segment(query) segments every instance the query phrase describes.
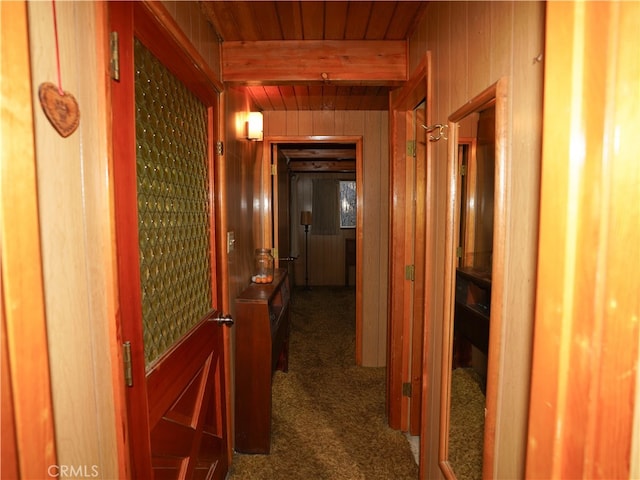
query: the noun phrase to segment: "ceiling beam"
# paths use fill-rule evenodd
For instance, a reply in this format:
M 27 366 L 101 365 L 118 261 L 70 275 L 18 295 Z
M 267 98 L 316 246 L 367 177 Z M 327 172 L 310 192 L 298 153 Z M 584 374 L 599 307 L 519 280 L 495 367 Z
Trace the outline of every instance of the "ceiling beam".
M 398 86 L 407 80 L 407 42 L 403 40 L 384 41 L 336 40 L 307 40 L 289 41 L 227 41 L 222 44 L 223 82 L 240 85 L 273 85 L 300 84 L 367 85 Z
M 317 158 L 347 160 L 355 160 L 356 156 L 355 148 L 306 148 L 308 147 L 292 148 L 286 147 L 279 150 L 288 160 L 295 160 Z
M 343 173 L 350 172 L 355 172 L 356 170 L 355 160 L 351 161 L 318 160 L 317 160 L 310 160 L 306 161 L 293 161 L 289 163 L 289 170 L 292 172 L 307 173 L 320 172 L 324 173 L 331 172 Z

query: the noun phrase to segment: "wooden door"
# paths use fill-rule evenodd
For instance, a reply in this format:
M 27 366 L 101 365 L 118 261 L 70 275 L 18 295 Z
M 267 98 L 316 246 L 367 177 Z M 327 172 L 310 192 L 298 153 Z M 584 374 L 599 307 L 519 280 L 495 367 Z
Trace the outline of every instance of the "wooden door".
M 413 119 L 412 134 L 415 147 L 412 185 L 413 195 L 413 226 L 412 245 L 413 257 L 412 261 L 413 269 L 412 308 L 410 375 L 411 392 L 409 413 L 410 417 L 409 432 L 413 435 L 419 435 L 421 423 L 421 411 L 422 397 L 421 393 L 422 373 L 424 321 L 425 283 L 426 227 L 426 177 L 427 139 L 426 132 L 423 126 L 427 125 L 426 118 L 426 100 L 420 103 L 412 112 Z
M 428 202 L 429 194 L 429 158 L 430 154 L 423 125 L 430 126 L 430 105 L 428 75 L 429 59 L 425 57 L 408 82 L 391 101 L 391 135 L 392 147 L 391 189 L 394 193 L 394 207 L 391 212 L 389 307 L 387 363 L 387 412 L 391 428 L 407 431 L 415 435 L 419 433 L 422 423 L 422 401 L 425 370 L 423 368 L 427 310 L 425 293 L 431 284 L 428 274 L 432 259 L 430 239 L 427 234 L 431 221 L 432 211 Z
M 284 268 L 288 268 L 290 276 L 293 272 L 289 268 L 291 263 L 288 259 L 291 254 L 291 241 L 290 198 L 290 184 L 287 163 L 286 159 L 278 149 L 278 144 L 272 144 L 271 160 L 272 170 L 272 202 L 273 208 L 272 217 L 273 244 L 276 254 L 277 266 Z
M 120 79 L 112 82 L 114 176 L 121 330 L 125 349 L 130 348 L 131 372 L 127 388 L 128 438 L 133 478 L 224 478 L 227 470 L 225 404 L 222 327 L 215 319 L 220 316 L 215 307 L 221 301 L 217 286 L 214 217 L 213 122 L 216 117 L 217 91 L 188 55 L 188 47 L 177 40 L 179 31 L 162 6 L 140 2 L 112 2 L 111 6 L 111 28 L 119 37 Z

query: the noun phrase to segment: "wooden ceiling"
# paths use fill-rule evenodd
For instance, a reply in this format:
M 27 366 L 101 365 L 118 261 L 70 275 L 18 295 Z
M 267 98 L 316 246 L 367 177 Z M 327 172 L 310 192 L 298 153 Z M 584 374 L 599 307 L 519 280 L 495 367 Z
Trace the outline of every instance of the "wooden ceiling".
M 389 89 L 400 85 L 407 79 L 406 54 L 407 40 L 424 11 L 426 2 L 416 1 L 292 1 L 201 1 L 202 10 L 222 40 L 223 62 L 223 81 L 228 84 L 247 86 L 258 108 L 265 110 L 387 110 Z
M 288 167 L 291 172 L 307 173 L 322 172 L 336 172 L 340 173 L 349 172 L 355 172 L 356 168 L 356 149 L 355 144 L 311 143 L 306 143 L 300 144 L 295 143 L 291 144 L 279 144 L 278 151 L 287 161 Z

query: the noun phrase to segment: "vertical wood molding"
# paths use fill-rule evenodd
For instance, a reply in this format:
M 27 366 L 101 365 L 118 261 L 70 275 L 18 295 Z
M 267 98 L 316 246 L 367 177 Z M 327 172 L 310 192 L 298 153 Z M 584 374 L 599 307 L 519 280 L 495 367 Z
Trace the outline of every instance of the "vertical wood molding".
M 547 7 L 547 37 L 542 188 L 534 355 L 526 478 L 630 478 L 630 464 L 637 455 L 632 449 L 634 403 L 638 402 L 635 373 L 638 367 L 640 264 L 640 251 L 636 247 L 640 233 L 640 165 L 637 160 L 637 127 L 640 123 L 640 90 L 637 85 L 640 60 L 637 50 L 638 27 L 640 7 L 636 2 L 550 2 Z
M 36 174 L 36 164 L 32 110 L 32 97 L 26 2 L 0 2 L 1 62 L 2 79 L 0 95 L 1 115 L 1 197 L 0 202 L 2 229 L 1 259 L 3 362 L 3 418 L 7 407 L 4 387 L 10 385 L 14 416 L 15 438 L 8 439 L 3 427 L 3 462 L 6 448 L 13 445 L 17 454 L 15 469 L 19 471 L 22 478 L 47 478 L 49 466 L 56 464 L 56 453 L 45 313 Z

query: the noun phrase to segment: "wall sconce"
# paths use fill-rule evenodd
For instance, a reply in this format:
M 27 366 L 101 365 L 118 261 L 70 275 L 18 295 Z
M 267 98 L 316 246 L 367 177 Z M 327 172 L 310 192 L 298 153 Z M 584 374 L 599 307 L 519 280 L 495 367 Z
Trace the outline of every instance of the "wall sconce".
M 262 112 L 250 112 L 248 115 L 248 119 L 246 123 L 247 130 L 246 139 L 254 141 L 263 141 L 263 117 Z

